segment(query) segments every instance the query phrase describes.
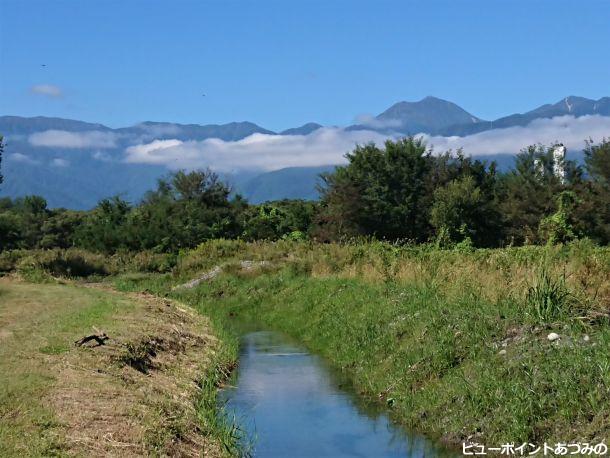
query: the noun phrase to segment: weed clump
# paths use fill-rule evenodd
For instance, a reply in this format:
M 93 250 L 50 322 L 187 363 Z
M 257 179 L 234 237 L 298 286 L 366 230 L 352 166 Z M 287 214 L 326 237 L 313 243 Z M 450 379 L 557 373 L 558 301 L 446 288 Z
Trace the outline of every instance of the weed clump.
M 559 276 L 553 276 L 546 266 L 540 269 L 535 282 L 528 290 L 526 298 L 526 302 L 529 312 L 538 322 L 547 323 L 568 316 L 574 297 L 566 285 L 565 273 Z
M 151 369 L 154 369 L 154 364 L 152 360 L 163 347 L 163 340 L 158 338 L 154 339 L 146 339 L 138 343 L 134 343 L 128 342 L 125 346 L 125 351 L 119 358 L 119 362 L 125 365 L 127 365 L 144 374 L 148 374 Z

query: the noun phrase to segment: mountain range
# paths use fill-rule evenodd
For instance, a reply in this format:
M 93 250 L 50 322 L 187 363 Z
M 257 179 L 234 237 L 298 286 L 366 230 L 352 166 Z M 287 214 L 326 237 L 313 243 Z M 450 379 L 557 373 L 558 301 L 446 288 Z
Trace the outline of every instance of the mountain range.
M 5 180 L 0 189 L 0 196 L 16 197 L 31 194 L 39 194 L 47 199 L 51 207 L 90 208 L 102 198 L 118 194 L 131 201 L 138 201 L 145 191 L 154 187 L 157 179 L 168 172 L 168 162 L 137 163 L 126 161 L 125 152 L 128 148 L 153 142 L 198 142 L 210 139 L 235 142 L 259 133 L 265 136 L 312 136 L 325 126 L 313 122 L 279 132 L 269 130 L 250 122 L 235 122 L 218 125 L 179 124 L 167 122 L 146 122 L 128 127 L 114 129 L 101 124 L 59 118 L 37 117 L 0 116 L 0 135 L 4 135 L 6 146 L 2 167 Z M 363 130 L 386 136 L 423 134 L 448 137 L 456 136 L 463 137 L 488 131 L 528 125 L 536 120 L 568 115 L 579 117 L 587 115 L 610 116 L 610 96 L 595 100 L 573 96 L 569 96 L 553 104 L 546 104 L 525 113 L 514 114 L 493 120 L 484 120 L 468 112 L 454 103 L 434 97 L 428 97 L 416 102 L 398 102 L 376 116 L 360 117 L 355 124 L 345 127 L 342 131 L 356 134 Z M 317 198 L 316 185 L 320 173 L 332 170 L 337 161 L 329 158 L 328 164 L 309 167 L 287 167 L 269 171 L 255 168 L 237 170 L 222 176 L 233 184 L 234 189 L 254 203 L 284 198 Z M 501 167 L 508 168 L 512 155 L 494 155 L 489 157 L 498 161 Z

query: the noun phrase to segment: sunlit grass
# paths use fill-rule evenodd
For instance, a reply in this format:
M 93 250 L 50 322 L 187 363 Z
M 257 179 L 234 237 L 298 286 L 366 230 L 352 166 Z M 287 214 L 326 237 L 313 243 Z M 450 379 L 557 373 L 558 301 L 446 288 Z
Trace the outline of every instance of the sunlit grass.
M 72 342 L 83 333 L 91 332 L 91 325 L 106 325 L 110 316 L 120 308 L 127 310 L 131 307 L 127 301 L 112 301 L 105 295 L 93 290 L 77 289 L 59 285 L 38 285 L 1 282 L 0 327 L 3 334 L 0 341 L 0 438 L 0 456 L 47 456 L 60 452 L 61 441 L 57 434 L 58 422 L 45 397 L 56 379 L 57 361 L 47 359 L 68 351 Z
M 528 247 L 493 250 L 452 251 L 378 244 L 328 245 L 276 243 L 272 244 L 219 241 L 202 245 L 199 249 L 183 254 L 171 276 L 132 279 L 129 287 L 144 288 L 179 297 L 213 318 L 216 326 L 230 328 L 230 320 L 255 320 L 289 333 L 351 375 L 360 394 L 390 405 L 392 416 L 399 422 L 456 443 L 468 438 L 492 443 L 583 440 L 604 439 L 610 432 L 603 413 L 610 410 L 610 381 L 606 363 L 610 340 L 607 305 L 610 292 L 610 250 L 583 242 L 563 247 Z M 192 290 L 177 290 L 170 294 L 171 288 L 217 265 L 229 264 L 241 259 L 270 260 L 280 267 L 274 272 L 245 273 L 228 268 L 223 275 Z M 546 337 L 549 332 L 559 333 L 560 341 L 550 342 Z

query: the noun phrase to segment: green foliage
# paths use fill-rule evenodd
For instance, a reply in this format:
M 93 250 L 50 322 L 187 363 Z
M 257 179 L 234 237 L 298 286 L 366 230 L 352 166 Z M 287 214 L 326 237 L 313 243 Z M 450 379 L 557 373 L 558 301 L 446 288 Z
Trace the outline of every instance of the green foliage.
M 553 172 L 553 147 L 546 147 L 542 145 L 533 145 L 523 150 L 516 158 L 515 169 L 507 174 L 501 177 L 498 190 L 499 198 L 499 210 L 503 218 L 503 224 L 508 244 L 527 244 L 543 242 L 539 229 L 542 219 L 556 210 L 556 196 L 564 190 L 580 186 L 583 180 L 583 170 L 572 161 L 565 161 L 566 179 L 565 185 Z
M 365 235 L 383 239 L 425 242 L 440 234 L 451 242 L 460 241 L 459 230 L 465 224 L 479 245 L 490 245 L 498 242 L 497 217 L 493 210 L 495 177 L 495 166 L 465 157 L 460 150 L 456 155 L 449 152 L 435 157 L 421 138 L 410 137 L 395 142 L 387 141 L 384 150 L 372 144 L 358 147 L 346 156 L 349 164 L 324 177 L 326 187 L 322 189 L 322 209 L 318 219 L 319 226 L 316 233 L 318 238 L 336 240 L 346 236 Z
M 283 240 L 296 241 L 303 241 L 307 239 L 307 237 L 305 233 L 299 230 L 295 230 L 290 232 L 283 235 L 282 238 Z
M 529 313 L 539 322 L 548 323 L 567 315 L 573 297 L 566 285 L 565 274 L 554 278 L 547 267 L 543 266 L 538 273 L 535 284 L 529 287 L 526 298 Z
M 6 198 L 0 201 L 0 250 L 30 248 L 66 248 L 73 246 L 75 233 L 83 220 L 83 213 L 62 209 L 49 210 L 45 200 L 38 196 L 27 196 L 13 201 Z
M 575 316 L 573 289 L 580 276 L 602 280 L 602 285 L 591 288 L 592 297 L 599 290 L 601 310 L 606 315 L 610 251 L 582 240 L 559 247 L 526 246 L 501 249 L 468 249 L 438 250 L 432 245 L 398 245 L 385 242 L 354 240 L 348 244 L 303 244 L 257 243 L 230 246 L 229 259 L 214 259 L 214 264 L 252 258 L 262 251 L 268 258 L 285 259 L 288 252 L 295 255 L 278 270 L 247 276 L 231 270 L 193 289 L 171 293 L 210 316 L 216 324 L 230 330 L 236 321 L 253 323 L 288 333 L 347 374 L 360 394 L 392 408 L 393 418 L 399 423 L 458 444 L 471 434 L 486 443 L 556 441 L 567 435 L 603 439 L 610 431 L 604 416 L 609 407 L 606 388 L 609 384 L 607 355 L 610 332 L 607 321 L 598 321 L 586 326 L 587 340 L 583 339 L 582 310 Z M 165 284 L 166 293 L 188 273 L 182 270 L 180 276 Z M 551 329 L 561 334 L 561 340 L 551 343 L 546 337 Z M 537 278 L 527 293 L 522 286 L 531 277 Z M 204 258 L 212 249 L 186 255 Z M 138 286 L 149 289 L 155 280 L 151 278 Z M 572 276 L 558 274 L 564 263 Z
M 587 171 L 594 180 L 600 183 L 605 183 L 606 185 L 610 185 L 610 139 L 604 138 L 599 144 L 595 144 L 590 140 L 586 142 L 585 155 L 585 160 Z
M 244 230 L 241 236 L 246 240 L 276 240 L 284 238 L 288 239 L 299 240 L 305 239 L 312 222 L 315 209 L 315 204 L 311 202 L 287 200 L 277 202 L 253 206 L 244 211 Z
M 243 236 L 245 240 L 276 240 L 280 238 L 290 230 L 287 226 L 287 216 L 285 212 L 278 208 L 270 205 L 261 205 L 251 209 L 246 215 L 246 221 Z
M 430 220 L 437 232 L 437 239 L 440 246 L 445 246 L 466 241 L 466 240 L 475 241 L 477 246 L 493 245 L 494 231 L 499 225 L 499 215 L 493 207 L 494 201 L 493 196 L 487 195 L 481 187 L 477 186 L 472 176 L 466 176 L 457 180 L 453 180 L 446 185 L 435 190 Z
M 12 212 L 4 212 L 0 214 L 0 251 L 17 248 L 21 245 L 23 234 L 20 229 L 21 223 L 20 217 Z
M 610 139 L 605 139 L 597 145 L 590 141 L 586 144 L 585 153 L 586 170 L 591 180 L 584 183 L 576 189 L 580 199 L 580 204 L 575 210 L 576 224 L 581 232 L 586 234 L 601 244 L 610 244 Z
M 352 152 L 346 155 L 349 165 L 337 168 L 335 172 L 324 176 L 325 186 L 322 190 L 323 206 L 328 210 L 322 214 L 322 226 L 327 225 L 327 234 L 321 233 L 322 237 L 336 237 L 342 235 L 371 235 L 384 239 L 409 239 L 423 241 L 429 235 L 428 214 L 431 189 L 429 179 L 434 160 L 422 139 L 410 137 L 394 142 L 387 140 L 384 150 L 373 144 L 359 146 Z
M 539 230 L 541 234 L 541 238 L 551 245 L 568 242 L 576 238 L 572 223 L 571 224 L 573 210 L 578 200 L 576 194 L 571 191 L 562 191 L 557 198 L 558 208 L 554 214 L 541 220 Z
M 237 221 L 238 202 L 234 204 L 228 200 L 230 190 L 226 185 L 220 182 L 216 174 L 209 171 L 195 171 L 188 173 L 180 171 L 165 180 L 160 180 L 156 190 L 147 194 L 141 205 L 133 207 L 118 197 L 104 200 L 91 212 L 76 234 L 76 245 L 108 253 L 120 250 L 152 250 L 162 252 L 174 252 L 180 249 L 193 247 L 206 240 L 227 236 L 234 237 L 240 233 Z
M 338 241 L 350 243 L 356 238 L 375 239 L 404 244 L 433 244 L 437 247 L 468 251 L 473 248 L 568 242 L 577 237 L 587 237 L 601 245 L 610 244 L 610 187 L 607 168 L 610 141 L 604 139 L 600 144 L 586 143 L 586 170 L 572 162 L 565 160 L 566 180 L 554 176 L 552 148 L 539 145 L 528 147 L 517 156 L 514 170 L 506 174 L 498 173 L 495 166 L 466 156 L 461 151 L 433 154 L 422 139 L 410 137 L 395 141 L 388 141 L 381 147 L 371 144 L 358 146 L 346 156 L 348 164 L 324 176 L 320 203 L 289 199 L 250 206 L 239 195 L 231 196 L 231 189 L 209 170 L 179 171 L 166 177 L 136 205 L 117 197 L 102 200 L 93 210 L 82 212 L 48 208 L 46 201 L 38 196 L 0 200 L 0 250 L 47 249 L 77 247 L 110 255 L 127 252 L 178 253 L 215 239 L 231 239 L 279 241 Z M 162 270 L 170 268 L 167 264 L 156 268 Z

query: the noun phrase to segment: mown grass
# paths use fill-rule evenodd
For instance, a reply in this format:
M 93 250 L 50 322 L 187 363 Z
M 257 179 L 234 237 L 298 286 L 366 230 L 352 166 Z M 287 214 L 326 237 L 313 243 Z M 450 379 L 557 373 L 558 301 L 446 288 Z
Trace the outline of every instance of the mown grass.
M 128 301 L 112 300 L 105 294 L 92 290 L 77 289 L 63 285 L 38 285 L 0 281 L 0 329 L 2 333 L 0 340 L 0 431 L 0 456 L 47 456 L 63 453 L 59 424 L 54 412 L 45 399 L 56 380 L 57 366 L 52 356 L 66 352 L 79 333 L 90 333 L 92 325 L 103 326 L 109 324 L 110 317 L 119 311 L 127 311 L 132 307 Z
M 119 280 L 123 287 L 174 295 L 212 317 L 217 326 L 230 327 L 230 320 L 255 320 L 288 333 L 351 375 L 360 393 L 389 405 L 396 421 L 452 443 L 468 439 L 494 443 L 600 441 L 610 436 L 610 364 L 607 357 L 610 343 L 610 250 L 591 246 L 587 241 L 559 248 L 532 247 L 491 250 L 442 251 L 419 247 L 399 247 L 377 243 L 346 246 L 293 244 L 244 244 L 240 242 L 212 242 L 181 256 L 172 275 L 127 277 Z M 215 265 L 231 265 L 238 259 L 271 260 L 276 268 L 247 273 L 227 267 L 224 274 L 191 290 L 170 291 L 172 287 Z M 553 331 L 562 337 L 553 343 L 546 338 Z
M 182 450 L 177 443 L 201 435 L 208 456 L 221 456 L 238 454 L 235 427 L 228 422 L 221 422 L 217 413 L 216 392 L 236 360 L 237 348 L 208 334 L 210 324 L 192 312 L 193 319 L 187 322 L 180 317 L 174 322 L 162 320 L 176 316 L 172 308 L 161 304 L 161 310 L 116 293 L 66 284 L 35 284 L 0 278 L 0 457 L 80 455 L 82 444 L 90 444 L 97 451 L 112 446 L 113 434 L 97 441 L 95 426 L 78 423 L 80 414 L 71 410 L 73 406 L 84 406 L 83 418 L 108 419 L 114 432 L 134 429 L 133 434 L 124 433 L 134 441 L 120 446 L 154 456 L 166 456 L 169 450 Z M 155 377 L 132 370 L 125 372 L 128 356 L 142 356 L 136 344 L 149 335 L 166 345 L 171 345 L 172 331 L 185 330 L 187 338 L 209 338 L 196 355 L 188 348 L 170 365 L 167 358 L 155 371 Z M 73 345 L 76 339 L 93 332 L 93 327 L 103 329 L 112 338 L 107 345 L 98 349 L 78 349 Z M 200 389 L 194 389 L 190 370 L 198 377 Z M 166 387 L 174 384 L 179 392 L 166 393 Z M 148 379 L 161 381 L 161 385 L 149 386 Z M 186 399 L 183 392 L 194 393 L 193 399 Z M 175 343 L 181 345 L 181 336 Z

